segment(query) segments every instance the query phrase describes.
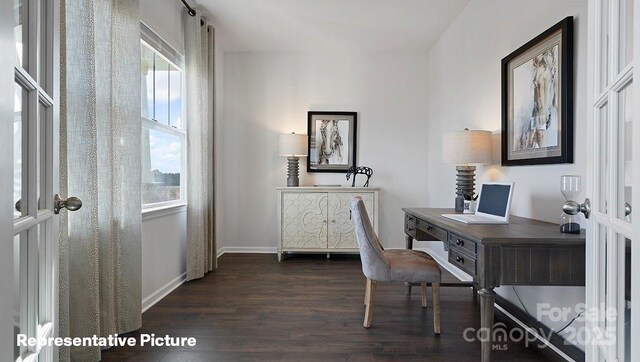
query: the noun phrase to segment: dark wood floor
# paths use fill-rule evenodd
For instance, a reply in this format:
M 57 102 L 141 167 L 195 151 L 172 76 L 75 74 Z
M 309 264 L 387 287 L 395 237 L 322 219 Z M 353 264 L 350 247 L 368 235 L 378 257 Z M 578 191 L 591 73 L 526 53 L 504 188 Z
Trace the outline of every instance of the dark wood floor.
M 419 290 L 407 297 L 403 284 L 381 283 L 378 287 L 373 324 L 369 330 L 362 327 L 364 311 L 363 300 L 365 282 L 358 257 L 334 255 L 329 261 L 322 255 L 293 255 L 278 264 L 275 255 L 225 254 L 219 260 L 219 269 L 202 279 L 184 284 L 144 314 L 142 329 L 132 334 L 153 333 L 157 335 L 192 336 L 197 337 L 197 346 L 180 348 L 121 347 L 102 352 L 104 361 L 468 361 L 479 361 L 480 343 L 464 342 L 463 333 L 467 327 L 479 328 L 479 302 L 468 288 L 441 287 L 442 334 L 436 337 L 432 331 L 432 308 L 422 309 Z M 494 351 L 494 360 L 537 361 L 555 359 L 551 353 L 509 342 L 506 351 Z

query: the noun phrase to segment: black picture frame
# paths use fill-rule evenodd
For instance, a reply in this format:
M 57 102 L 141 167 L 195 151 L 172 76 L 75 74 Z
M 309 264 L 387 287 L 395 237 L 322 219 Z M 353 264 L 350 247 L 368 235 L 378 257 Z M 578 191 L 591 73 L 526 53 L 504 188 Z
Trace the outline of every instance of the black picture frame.
M 357 142 L 357 112 L 333 111 L 308 111 L 308 145 L 307 172 L 312 173 L 346 173 L 352 167 L 356 165 Z M 343 148 L 341 152 L 347 151 L 347 155 L 341 155 L 343 162 L 336 164 L 325 164 L 324 161 L 328 161 L 326 154 L 323 162 L 319 160 L 319 155 L 317 143 L 317 131 L 321 124 L 317 124 L 318 121 L 332 121 L 331 126 L 335 127 L 341 142 Z M 339 130 L 345 133 L 345 127 L 348 131 L 347 138 L 345 147 L 344 134 L 340 134 Z M 337 122 L 334 126 L 334 121 Z
M 574 47 L 573 16 L 564 19 L 502 59 L 501 67 L 502 83 L 502 114 L 501 157 L 503 166 L 552 164 L 574 163 L 574 147 L 573 54 Z M 517 96 L 525 100 L 524 107 L 514 99 L 515 82 L 522 85 L 517 89 L 519 94 L 531 93 L 532 97 Z M 526 90 L 527 80 L 526 73 L 529 61 L 532 65 L 531 90 Z M 546 92 L 540 84 L 549 84 L 552 79 L 554 86 L 553 98 L 541 96 L 540 93 L 547 95 L 551 93 L 548 87 Z M 533 108 L 527 121 L 527 101 Z M 513 75 L 518 68 L 518 79 Z

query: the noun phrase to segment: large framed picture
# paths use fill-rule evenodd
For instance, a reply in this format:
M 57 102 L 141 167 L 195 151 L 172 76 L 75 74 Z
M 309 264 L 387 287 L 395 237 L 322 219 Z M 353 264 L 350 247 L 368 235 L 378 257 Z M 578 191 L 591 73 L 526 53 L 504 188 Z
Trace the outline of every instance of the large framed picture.
M 308 146 L 307 172 L 347 172 L 351 167 L 356 165 L 356 148 L 357 112 L 328 112 L 310 111 L 308 114 Z
M 568 17 L 563 20 L 504 58 L 502 62 L 502 166 L 523 165 L 573 163 L 573 17 Z

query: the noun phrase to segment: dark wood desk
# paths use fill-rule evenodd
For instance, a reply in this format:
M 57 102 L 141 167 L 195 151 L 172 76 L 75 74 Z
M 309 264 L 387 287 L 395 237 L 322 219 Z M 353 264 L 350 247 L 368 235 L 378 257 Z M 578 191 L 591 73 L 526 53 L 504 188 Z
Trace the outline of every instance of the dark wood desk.
M 558 224 L 511 216 L 509 225 L 469 225 L 445 218 L 440 215 L 456 212 L 452 209 L 418 208 L 404 208 L 405 217 L 404 228 L 406 236 L 407 248 L 412 249 L 414 240 L 441 240 L 448 246 L 448 261 L 472 276 L 480 297 L 481 307 L 481 326 L 491 336 L 493 331 L 494 315 L 495 288 L 502 285 L 571 286 L 585 286 L 585 234 L 566 234 L 560 233 Z M 493 342 L 489 339 L 481 341 L 481 361 L 490 361 Z

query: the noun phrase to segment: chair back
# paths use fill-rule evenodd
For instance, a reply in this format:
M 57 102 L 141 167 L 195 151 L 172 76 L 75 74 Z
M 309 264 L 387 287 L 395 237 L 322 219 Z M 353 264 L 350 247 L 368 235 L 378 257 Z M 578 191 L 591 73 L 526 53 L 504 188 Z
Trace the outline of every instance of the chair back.
M 390 281 L 390 270 L 389 263 L 383 252 L 383 248 L 372 226 L 362 198 L 356 195 L 350 202 L 351 215 L 354 225 L 356 238 L 358 243 L 363 272 L 365 276 L 369 279 L 377 281 Z

